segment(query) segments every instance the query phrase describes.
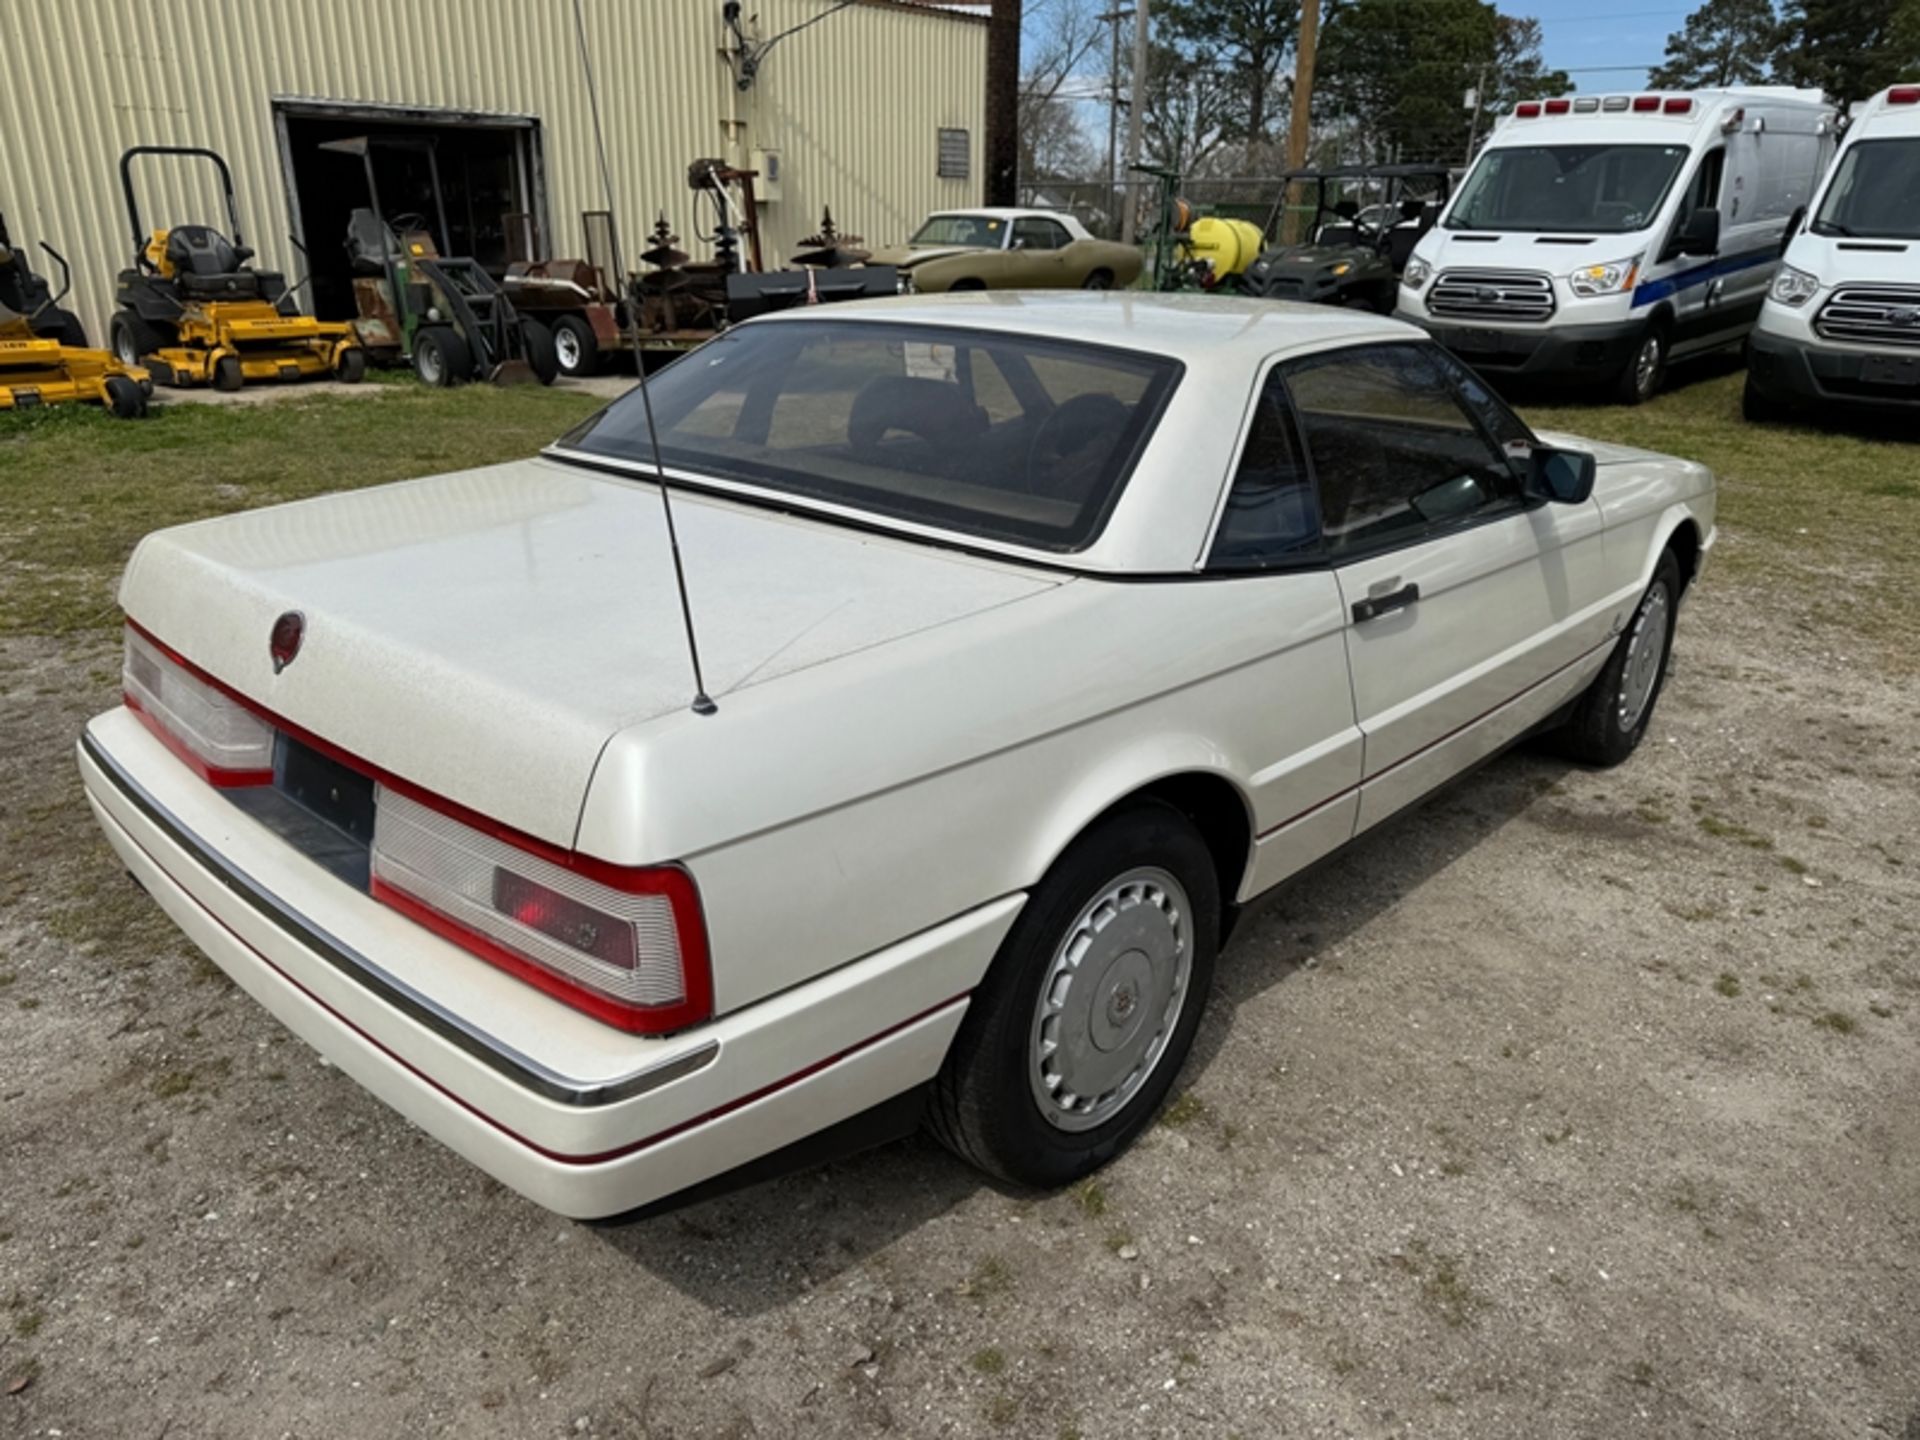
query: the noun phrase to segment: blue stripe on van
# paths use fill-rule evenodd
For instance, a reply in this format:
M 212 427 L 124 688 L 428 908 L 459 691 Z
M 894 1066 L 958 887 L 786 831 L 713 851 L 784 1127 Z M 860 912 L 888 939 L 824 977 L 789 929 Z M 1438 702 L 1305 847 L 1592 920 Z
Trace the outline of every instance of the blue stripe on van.
M 1717 259 L 1661 279 L 1648 281 L 1638 286 L 1634 292 L 1630 308 L 1638 309 L 1715 279 L 1763 264 L 1773 263 L 1778 257 L 1777 248 L 1770 246 L 1765 249 Z

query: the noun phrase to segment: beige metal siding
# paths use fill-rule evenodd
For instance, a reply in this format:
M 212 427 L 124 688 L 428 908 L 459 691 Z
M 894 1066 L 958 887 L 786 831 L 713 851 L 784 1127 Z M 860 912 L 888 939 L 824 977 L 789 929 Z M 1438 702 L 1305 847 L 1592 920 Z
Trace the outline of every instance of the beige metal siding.
M 224 153 L 235 172 L 241 227 L 266 266 L 297 273 L 273 101 L 304 99 L 532 116 L 539 121 L 553 250 L 578 253 L 580 211 L 602 207 L 587 97 L 579 69 L 570 0 L 5 0 L 0 5 L 0 53 L 12 57 L 0 95 L 0 205 L 17 239 L 46 239 L 66 252 L 76 271 L 73 304 L 103 344 L 115 273 L 128 264 L 132 249 L 116 170 L 122 150 L 139 143 L 209 146 Z M 785 40 L 770 53 L 751 92 L 738 93 L 723 57 L 719 0 L 586 0 L 584 11 L 598 81 L 628 264 L 660 209 L 695 255 L 705 255 L 684 170 L 694 157 L 714 155 L 745 163 L 757 147 L 781 153 L 784 193 L 762 221 L 772 258 L 792 251 L 830 205 L 837 223 L 877 244 L 903 239 L 927 210 L 979 200 L 986 27 L 974 20 L 897 5 L 856 4 Z M 184 164 L 148 162 L 140 177 L 146 222 L 194 218 L 224 225 L 212 177 Z M 968 181 L 936 179 L 936 132 L 945 126 L 970 132 L 974 160 Z M 758 33 L 769 36 L 825 13 L 829 0 L 758 0 Z M 308 245 L 336 245 L 341 237 L 313 236 Z

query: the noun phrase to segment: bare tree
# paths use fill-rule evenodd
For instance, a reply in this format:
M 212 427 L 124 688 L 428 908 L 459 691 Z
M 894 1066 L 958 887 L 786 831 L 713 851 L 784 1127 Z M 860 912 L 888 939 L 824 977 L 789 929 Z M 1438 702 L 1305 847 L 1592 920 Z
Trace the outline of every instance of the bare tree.
M 1028 0 L 1026 7 L 1025 64 L 1019 95 L 1022 177 L 1029 181 L 1061 177 L 1091 177 L 1100 164 L 1082 118 L 1080 103 L 1094 97 L 1104 66 L 1099 63 L 1107 34 L 1099 6 L 1091 0 Z

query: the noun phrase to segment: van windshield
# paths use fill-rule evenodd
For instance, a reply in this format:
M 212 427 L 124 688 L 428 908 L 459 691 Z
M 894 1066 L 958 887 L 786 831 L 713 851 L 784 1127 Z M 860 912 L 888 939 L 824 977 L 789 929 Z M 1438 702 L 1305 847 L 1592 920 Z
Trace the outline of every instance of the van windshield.
M 1508 232 L 1583 233 L 1622 233 L 1642 230 L 1652 225 L 1688 151 L 1683 145 L 1506 145 L 1485 151 L 1464 184 L 1444 223 L 1447 229 Z
M 1059 551 L 1082 549 L 1099 533 L 1179 376 L 1179 364 L 1156 355 L 1021 334 L 904 323 L 814 319 L 810 317 L 739 324 L 647 380 L 663 463 L 684 472 L 970 536 Z M 562 439 L 560 449 L 646 465 L 652 458 L 641 391 L 635 389 Z
M 1913 240 L 1920 239 L 1920 136 L 1872 141 L 1865 139 L 1847 147 L 1811 228 L 1816 234 Z

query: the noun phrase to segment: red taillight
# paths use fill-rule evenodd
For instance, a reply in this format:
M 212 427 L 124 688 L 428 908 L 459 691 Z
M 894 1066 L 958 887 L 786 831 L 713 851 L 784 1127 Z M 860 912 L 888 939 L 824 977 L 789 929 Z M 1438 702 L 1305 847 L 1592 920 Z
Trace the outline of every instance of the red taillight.
M 1571 102 L 1566 99 L 1550 99 L 1545 102 L 1544 108 L 1547 115 L 1563 115 L 1571 112 Z
M 1662 107 L 1664 114 L 1689 114 L 1693 108 L 1694 103 L 1691 98 L 1684 97 L 1666 98 Z
M 1542 112 L 1542 108 L 1539 102 L 1519 102 L 1515 108 L 1515 115 L 1519 118 L 1537 118 Z
M 1632 109 L 1634 113 L 1651 113 L 1658 112 L 1661 104 L 1660 97 L 1651 95 L 1636 96 L 1632 103 Z
M 1888 91 L 1887 100 L 1889 104 L 1920 104 L 1920 87 L 1896 87 Z
M 711 972 L 700 900 L 690 874 L 676 866 L 619 867 L 542 845 L 469 816 L 459 816 L 384 783 L 377 792 L 370 889 L 377 898 L 455 943 L 602 1021 L 636 1033 L 667 1033 L 700 1022 L 712 1014 Z
M 231 696 L 209 676 L 129 621 L 124 635 L 123 698 L 126 705 L 184 763 L 208 783 L 221 788 L 242 788 L 272 783 L 274 729 Z

